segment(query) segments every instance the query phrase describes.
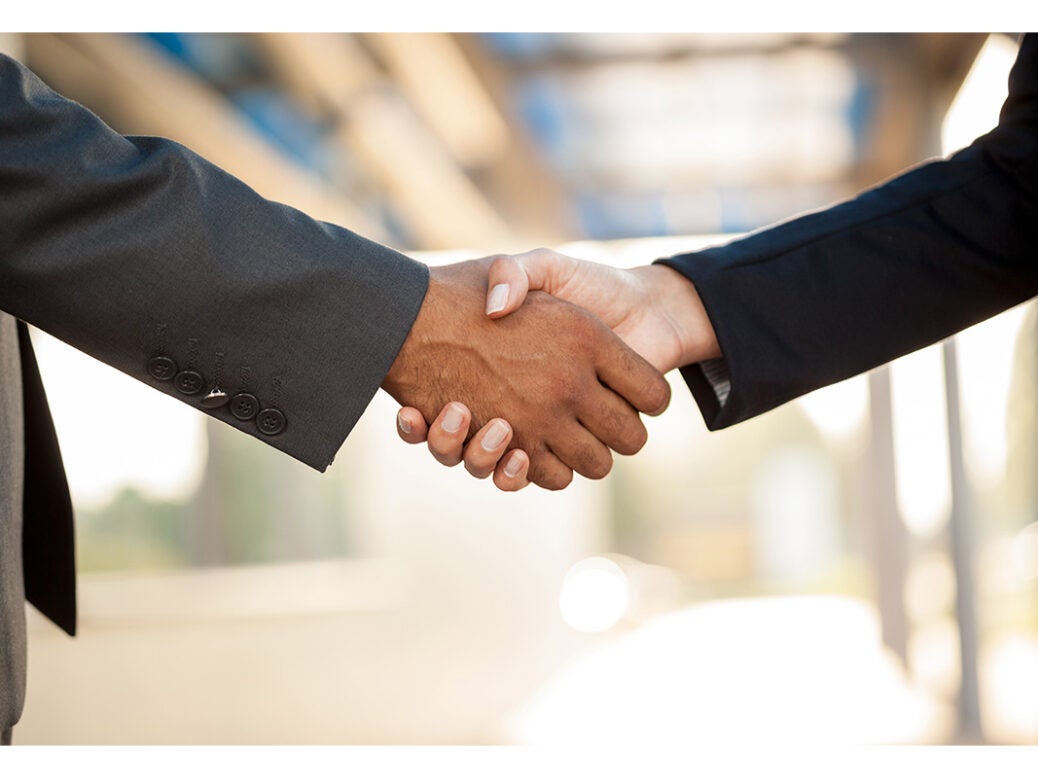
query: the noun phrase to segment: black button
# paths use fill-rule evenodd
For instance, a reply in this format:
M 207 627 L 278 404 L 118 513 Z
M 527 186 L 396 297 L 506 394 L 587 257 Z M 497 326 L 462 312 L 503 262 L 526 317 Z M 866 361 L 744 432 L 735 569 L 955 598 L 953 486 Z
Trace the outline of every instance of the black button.
M 149 360 L 147 367 L 149 374 L 154 378 L 160 381 L 167 381 L 173 378 L 177 371 L 177 366 L 173 359 L 167 356 L 155 356 Z
M 176 374 L 174 381 L 175 388 L 181 393 L 187 395 L 192 395 L 196 394 L 202 390 L 204 385 L 204 378 L 198 373 L 191 370 L 184 370 Z
M 276 408 L 268 408 L 261 411 L 257 417 L 256 422 L 257 426 L 262 433 L 268 435 L 276 435 L 283 431 L 286 425 L 286 420 L 284 414 Z
M 221 407 L 227 404 L 230 400 L 230 396 L 215 386 L 205 397 L 201 399 L 200 404 L 204 409 L 213 409 Z
M 251 394 L 242 392 L 236 395 L 230 400 L 230 408 L 232 415 L 241 420 L 246 421 L 254 418 L 259 411 L 259 403 L 256 397 Z

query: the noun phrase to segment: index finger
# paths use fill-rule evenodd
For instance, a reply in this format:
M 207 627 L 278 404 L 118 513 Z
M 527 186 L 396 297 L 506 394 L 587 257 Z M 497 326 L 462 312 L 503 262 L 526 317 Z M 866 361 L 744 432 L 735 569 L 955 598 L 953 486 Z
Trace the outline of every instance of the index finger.
M 603 325 L 609 335 L 596 355 L 596 368 L 599 380 L 625 399 L 636 409 L 651 416 L 659 415 L 668 407 L 671 395 L 670 385 L 662 374 L 648 362 L 625 344 Z

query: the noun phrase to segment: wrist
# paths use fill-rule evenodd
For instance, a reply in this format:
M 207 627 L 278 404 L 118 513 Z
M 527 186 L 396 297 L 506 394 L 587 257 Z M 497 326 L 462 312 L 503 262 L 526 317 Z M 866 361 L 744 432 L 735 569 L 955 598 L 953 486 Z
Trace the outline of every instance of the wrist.
M 410 397 L 421 379 L 420 356 L 425 342 L 430 320 L 435 317 L 435 313 L 441 294 L 442 281 L 438 276 L 435 268 L 430 268 L 429 282 L 423 302 L 409 332 L 399 350 L 392 364 L 383 379 L 381 386 L 384 390 L 404 405 L 404 397 Z
M 723 356 L 713 326 L 694 283 L 679 272 L 665 265 L 656 264 L 643 268 L 653 291 L 654 302 L 659 308 L 661 314 L 669 320 L 677 336 L 679 347 L 677 367 Z
M 430 403 L 452 385 L 447 377 L 459 362 L 461 353 L 480 354 L 479 343 L 493 323 L 483 315 L 483 305 L 486 295 L 485 271 L 482 275 L 468 262 L 450 266 L 431 267 L 427 292 L 410 331 L 383 380 L 382 387 L 401 404 L 416 407 L 421 411 L 433 411 Z M 465 401 L 466 397 L 456 396 L 458 400 Z

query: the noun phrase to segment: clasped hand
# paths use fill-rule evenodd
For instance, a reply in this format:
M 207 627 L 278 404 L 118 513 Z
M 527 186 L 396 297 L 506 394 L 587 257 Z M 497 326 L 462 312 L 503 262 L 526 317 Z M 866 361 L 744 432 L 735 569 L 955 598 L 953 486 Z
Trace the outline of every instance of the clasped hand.
M 574 471 L 589 478 L 603 478 L 611 469 L 613 451 L 630 456 L 640 450 L 648 437 L 638 412 L 657 415 L 666 409 L 671 393 L 663 373 L 684 364 L 720 355 L 710 324 L 693 284 L 664 265 L 621 270 L 540 249 L 524 254 L 492 257 L 431 269 L 429 291 L 413 327 L 382 386 L 404 406 L 397 415 L 398 434 L 409 443 L 428 441 L 430 452 L 444 466 L 462 463 L 477 479 L 492 475 L 497 488 L 514 492 L 531 482 L 548 489 L 562 489 L 571 482 Z

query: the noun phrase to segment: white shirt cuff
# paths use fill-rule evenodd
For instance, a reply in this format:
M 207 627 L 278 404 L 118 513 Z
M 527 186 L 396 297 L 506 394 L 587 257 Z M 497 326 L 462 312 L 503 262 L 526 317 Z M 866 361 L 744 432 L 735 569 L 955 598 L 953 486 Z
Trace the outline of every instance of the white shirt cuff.
M 720 407 L 724 407 L 730 393 L 731 387 L 729 370 L 725 358 L 718 358 L 701 361 L 699 366 L 704 376 L 712 388 Z

